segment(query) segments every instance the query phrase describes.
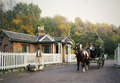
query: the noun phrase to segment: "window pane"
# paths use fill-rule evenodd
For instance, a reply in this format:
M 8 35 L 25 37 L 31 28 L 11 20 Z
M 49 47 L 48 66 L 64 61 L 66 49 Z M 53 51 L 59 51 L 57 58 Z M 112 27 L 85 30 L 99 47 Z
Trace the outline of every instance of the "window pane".
M 26 52 L 30 52 L 30 46 L 26 46 L 27 48 Z
M 43 45 L 42 48 L 44 53 L 50 53 L 51 52 L 50 45 Z
M 22 45 L 22 52 L 30 52 L 30 46 L 28 45 Z

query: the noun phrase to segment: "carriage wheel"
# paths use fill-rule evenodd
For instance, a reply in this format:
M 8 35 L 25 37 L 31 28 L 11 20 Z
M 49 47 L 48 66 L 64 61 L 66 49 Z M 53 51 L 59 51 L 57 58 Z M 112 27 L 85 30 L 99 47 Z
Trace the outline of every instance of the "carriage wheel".
M 100 61 L 98 61 L 97 66 L 98 70 L 100 67 Z
M 103 67 L 104 65 L 105 59 L 103 54 L 101 66 Z
M 103 59 L 102 64 L 102 68 L 104 65 L 105 59 L 104 61 Z

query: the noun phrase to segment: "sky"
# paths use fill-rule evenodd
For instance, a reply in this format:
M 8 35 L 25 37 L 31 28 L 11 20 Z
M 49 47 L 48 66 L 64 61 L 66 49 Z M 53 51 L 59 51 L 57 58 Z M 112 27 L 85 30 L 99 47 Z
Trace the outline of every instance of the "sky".
M 84 22 L 89 21 L 92 23 L 96 24 L 97 23 L 102 23 L 113 24 L 117 26 L 119 26 L 120 24 L 120 0 L 16 0 L 16 2 L 22 2 L 29 3 L 33 2 L 31 3 L 38 5 L 42 11 L 41 16 L 44 17 L 48 16 L 52 17 L 56 15 L 59 15 L 64 16 L 70 21 L 74 22 L 74 20 L 76 17 L 80 17 Z

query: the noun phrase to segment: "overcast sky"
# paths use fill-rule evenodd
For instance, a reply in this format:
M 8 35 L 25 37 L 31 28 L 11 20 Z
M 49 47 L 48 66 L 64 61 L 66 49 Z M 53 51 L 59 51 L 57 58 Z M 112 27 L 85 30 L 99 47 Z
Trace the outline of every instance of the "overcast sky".
M 18 2 L 20 1 L 28 3 L 34 2 L 33 3 L 38 5 L 42 11 L 42 12 L 41 16 L 43 17 L 48 16 L 52 17 L 56 15 L 58 15 L 65 16 L 69 21 L 73 21 L 74 22 L 75 17 L 80 17 L 84 22 L 88 20 L 89 21 L 95 24 L 95 23 L 99 22 L 97 23 L 102 23 L 113 24 L 117 26 L 119 26 L 120 24 L 120 0 L 15 0 Z

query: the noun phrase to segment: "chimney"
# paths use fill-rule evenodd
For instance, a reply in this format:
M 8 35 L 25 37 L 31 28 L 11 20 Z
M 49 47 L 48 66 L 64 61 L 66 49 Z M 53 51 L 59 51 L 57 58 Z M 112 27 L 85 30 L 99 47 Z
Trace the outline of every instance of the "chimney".
M 41 35 L 45 35 L 44 26 L 42 26 L 38 25 L 38 29 L 36 35 L 36 36 L 40 37 Z

